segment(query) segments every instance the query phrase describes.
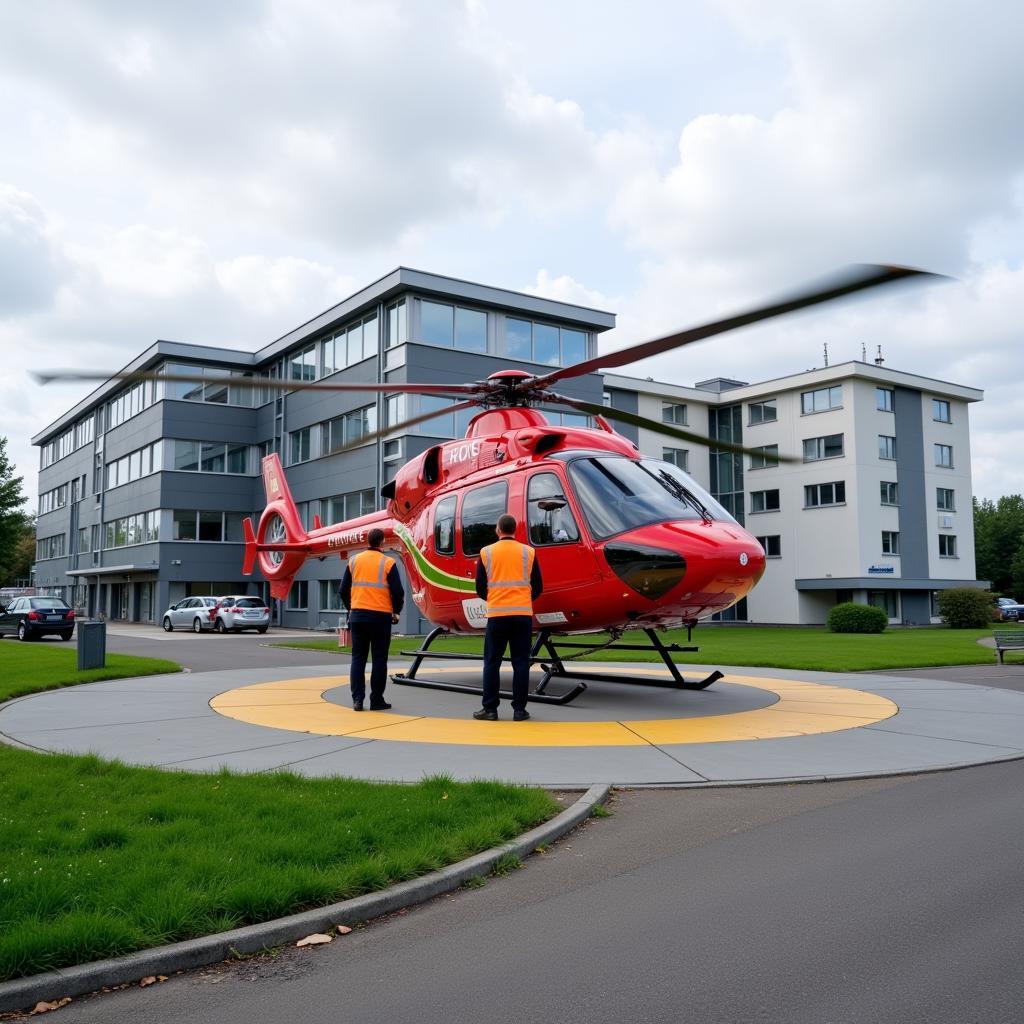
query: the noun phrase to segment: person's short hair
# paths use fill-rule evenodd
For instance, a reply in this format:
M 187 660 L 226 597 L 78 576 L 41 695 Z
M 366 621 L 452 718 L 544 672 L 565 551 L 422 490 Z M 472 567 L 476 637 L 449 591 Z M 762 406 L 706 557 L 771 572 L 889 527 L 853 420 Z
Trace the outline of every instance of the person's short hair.
M 500 516 L 497 523 L 498 532 L 502 534 L 514 534 L 517 527 L 517 522 L 514 516 L 507 513 Z
M 378 528 L 374 528 L 369 531 L 367 538 L 367 541 L 370 548 L 379 548 L 383 543 L 385 535 L 383 530 Z

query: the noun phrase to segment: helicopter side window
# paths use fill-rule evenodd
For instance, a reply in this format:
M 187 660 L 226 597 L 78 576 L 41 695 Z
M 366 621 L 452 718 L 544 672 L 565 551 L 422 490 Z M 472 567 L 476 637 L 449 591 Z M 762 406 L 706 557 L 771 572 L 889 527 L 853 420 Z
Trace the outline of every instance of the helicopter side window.
M 579 531 L 566 497 L 563 484 L 554 473 L 540 473 L 532 476 L 528 484 L 527 505 L 530 543 L 534 545 L 545 545 L 573 543 L 579 541 Z
M 461 525 L 463 554 L 467 556 L 476 556 L 482 548 L 496 541 L 495 528 L 499 517 L 507 511 L 508 489 L 507 482 L 503 481 L 471 490 L 465 496 L 462 503 Z
M 437 554 L 453 555 L 455 551 L 455 523 L 456 497 L 453 495 L 440 500 L 435 507 L 434 520 L 434 549 Z

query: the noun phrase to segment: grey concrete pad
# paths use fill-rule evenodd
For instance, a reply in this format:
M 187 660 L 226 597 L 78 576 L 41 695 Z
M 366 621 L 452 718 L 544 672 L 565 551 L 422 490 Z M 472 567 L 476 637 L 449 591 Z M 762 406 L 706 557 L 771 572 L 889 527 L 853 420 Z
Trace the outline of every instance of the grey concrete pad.
M 951 712 L 944 708 L 932 708 L 904 707 L 896 717 L 871 726 L 875 730 L 900 734 L 949 739 L 1014 748 L 1024 754 L 1024 717 L 1018 712 L 1010 713 L 998 708 L 985 712 L 957 710 Z M 1017 703 L 1024 704 L 1018 696 Z
M 355 746 L 372 742 L 362 738 L 352 737 L 303 736 L 301 738 L 254 747 L 218 751 L 217 753 L 162 763 L 159 767 L 198 772 L 214 772 L 226 768 L 237 772 L 258 773 L 280 770 L 295 770 L 295 766 L 311 759 L 315 759 Z
M 410 743 L 391 741 L 372 741 L 359 746 L 292 765 L 289 770 L 311 776 L 339 774 L 371 779 L 417 782 L 427 775 L 445 773 L 458 780 L 487 778 L 533 785 L 556 786 L 581 786 L 591 784 L 590 780 L 612 783 L 653 784 L 668 782 L 703 782 L 703 778 L 655 748 L 647 746 L 591 747 L 496 747 Z
M 690 769 L 699 773 L 711 782 L 729 782 L 853 776 L 921 771 L 1000 760 L 1021 753 L 1018 748 L 959 741 L 927 736 L 906 735 L 870 726 L 833 733 L 788 738 L 708 744 L 676 745 L 665 748 Z

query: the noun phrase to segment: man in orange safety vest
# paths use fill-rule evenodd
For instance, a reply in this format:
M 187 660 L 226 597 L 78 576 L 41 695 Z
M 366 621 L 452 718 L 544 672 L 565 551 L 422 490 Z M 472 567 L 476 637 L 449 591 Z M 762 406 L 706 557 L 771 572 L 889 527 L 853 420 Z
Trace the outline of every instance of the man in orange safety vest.
M 350 687 L 354 710 L 363 711 L 365 696 L 365 668 L 368 654 L 372 654 L 370 710 L 386 710 L 392 707 L 384 699 L 387 676 L 387 663 L 392 625 L 398 622 L 404 602 L 404 591 L 395 560 L 383 554 L 384 532 L 374 527 L 367 535 L 368 549 L 354 555 L 348 560 L 340 590 L 342 602 L 349 613 L 349 624 L 352 636 L 351 646 Z
M 529 688 L 530 652 L 534 600 L 542 593 L 543 584 L 535 550 L 513 539 L 518 524 L 513 516 L 505 514 L 499 518 L 496 529 L 498 541 L 482 549 L 476 575 L 476 590 L 479 597 L 487 602 L 487 625 L 485 634 L 482 708 L 472 716 L 478 720 L 495 721 L 498 716 L 501 663 L 507 646 L 513 670 L 513 721 L 523 721 L 531 718 L 526 706 Z

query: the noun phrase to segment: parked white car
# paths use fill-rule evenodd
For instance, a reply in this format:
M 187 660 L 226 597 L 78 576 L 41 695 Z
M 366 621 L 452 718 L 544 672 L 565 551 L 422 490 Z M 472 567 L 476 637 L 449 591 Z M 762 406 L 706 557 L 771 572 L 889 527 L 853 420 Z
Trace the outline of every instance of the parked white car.
M 220 634 L 229 631 L 238 632 L 249 629 L 254 629 L 261 633 L 266 633 L 270 623 L 270 609 L 261 598 L 244 595 L 237 595 L 220 598 L 216 610 L 213 628 Z
M 186 598 L 169 607 L 162 618 L 162 626 L 165 631 L 170 632 L 176 628 L 189 629 L 196 633 L 214 630 L 216 610 L 219 598 L 211 596 L 199 596 Z

